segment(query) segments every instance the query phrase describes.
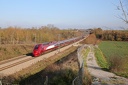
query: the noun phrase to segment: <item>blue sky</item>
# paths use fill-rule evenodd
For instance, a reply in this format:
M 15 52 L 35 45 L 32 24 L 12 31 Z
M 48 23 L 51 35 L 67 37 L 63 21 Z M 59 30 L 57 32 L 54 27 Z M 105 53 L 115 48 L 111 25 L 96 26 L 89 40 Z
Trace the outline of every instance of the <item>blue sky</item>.
M 118 29 L 121 27 L 127 27 L 128 25 L 127 25 L 121 20 L 116 17 L 116 16 L 121 15 L 121 12 L 117 10 L 116 9 L 116 5 L 120 4 L 118 0 L 0 0 L 0 27 L 16 26 L 21 27 L 37 27 L 44 26 L 48 24 L 52 24 L 57 27 L 60 28 L 85 28 L 85 29 L 89 28 L 100 27 L 106 29 L 110 29 L 108 28 L 114 29 Z

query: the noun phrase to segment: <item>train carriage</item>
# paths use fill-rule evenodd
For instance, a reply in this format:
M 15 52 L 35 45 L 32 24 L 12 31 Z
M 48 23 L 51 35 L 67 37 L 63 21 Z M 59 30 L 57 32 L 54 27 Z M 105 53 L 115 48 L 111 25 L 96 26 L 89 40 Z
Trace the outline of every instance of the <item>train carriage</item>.
M 39 44 L 35 45 L 33 52 L 33 56 L 35 57 L 39 56 L 43 53 L 47 51 L 57 49 L 59 47 L 63 47 L 70 44 L 75 42 L 83 38 L 81 37 L 75 37 L 77 38 L 73 38 L 61 41 L 55 42 L 57 41 L 52 42 L 48 42 L 41 44 Z

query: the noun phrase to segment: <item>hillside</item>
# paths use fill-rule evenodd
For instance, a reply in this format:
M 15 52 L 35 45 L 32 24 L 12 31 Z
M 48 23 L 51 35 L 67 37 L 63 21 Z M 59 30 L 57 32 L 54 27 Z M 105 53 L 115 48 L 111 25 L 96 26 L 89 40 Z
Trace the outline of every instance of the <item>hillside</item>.
M 0 45 L 0 54 L 1 58 L 0 56 L 0 61 L 8 59 L 19 56 L 24 55 L 31 53 L 34 47 L 34 44 L 30 44 L 32 45 Z

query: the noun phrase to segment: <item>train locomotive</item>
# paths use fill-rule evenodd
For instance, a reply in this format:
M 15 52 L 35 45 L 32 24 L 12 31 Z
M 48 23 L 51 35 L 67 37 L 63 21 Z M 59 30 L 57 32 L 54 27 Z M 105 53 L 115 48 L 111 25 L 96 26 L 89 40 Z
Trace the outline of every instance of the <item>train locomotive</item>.
M 40 44 L 35 45 L 34 50 L 33 48 L 33 53 L 32 53 L 34 57 L 37 57 L 46 52 L 50 50 L 51 51 L 56 49 L 60 47 L 64 47 L 65 46 L 73 43 L 83 38 L 84 37 L 75 37 L 77 38 L 73 38 L 66 40 L 60 41 L 56 42 L 58 41 L 51 42 L 47 42 Z

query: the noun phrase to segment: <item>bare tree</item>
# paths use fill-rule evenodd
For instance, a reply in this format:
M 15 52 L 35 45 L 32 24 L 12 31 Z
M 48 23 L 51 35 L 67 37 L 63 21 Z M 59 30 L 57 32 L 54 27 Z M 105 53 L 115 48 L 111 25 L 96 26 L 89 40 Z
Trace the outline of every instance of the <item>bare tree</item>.
M 117 6 L 117 9 L 122 12 L 122 16 L 118 16 L 118 18 L 122 20 L 127 24 L 128 24 L 128 7 L 127 9 L 128 5 L 124 5 L 124 4 L 122 0 L 119 0 L 119 6 Z M 128 4 L 128 0 L 124 0 L 126 4 Z

